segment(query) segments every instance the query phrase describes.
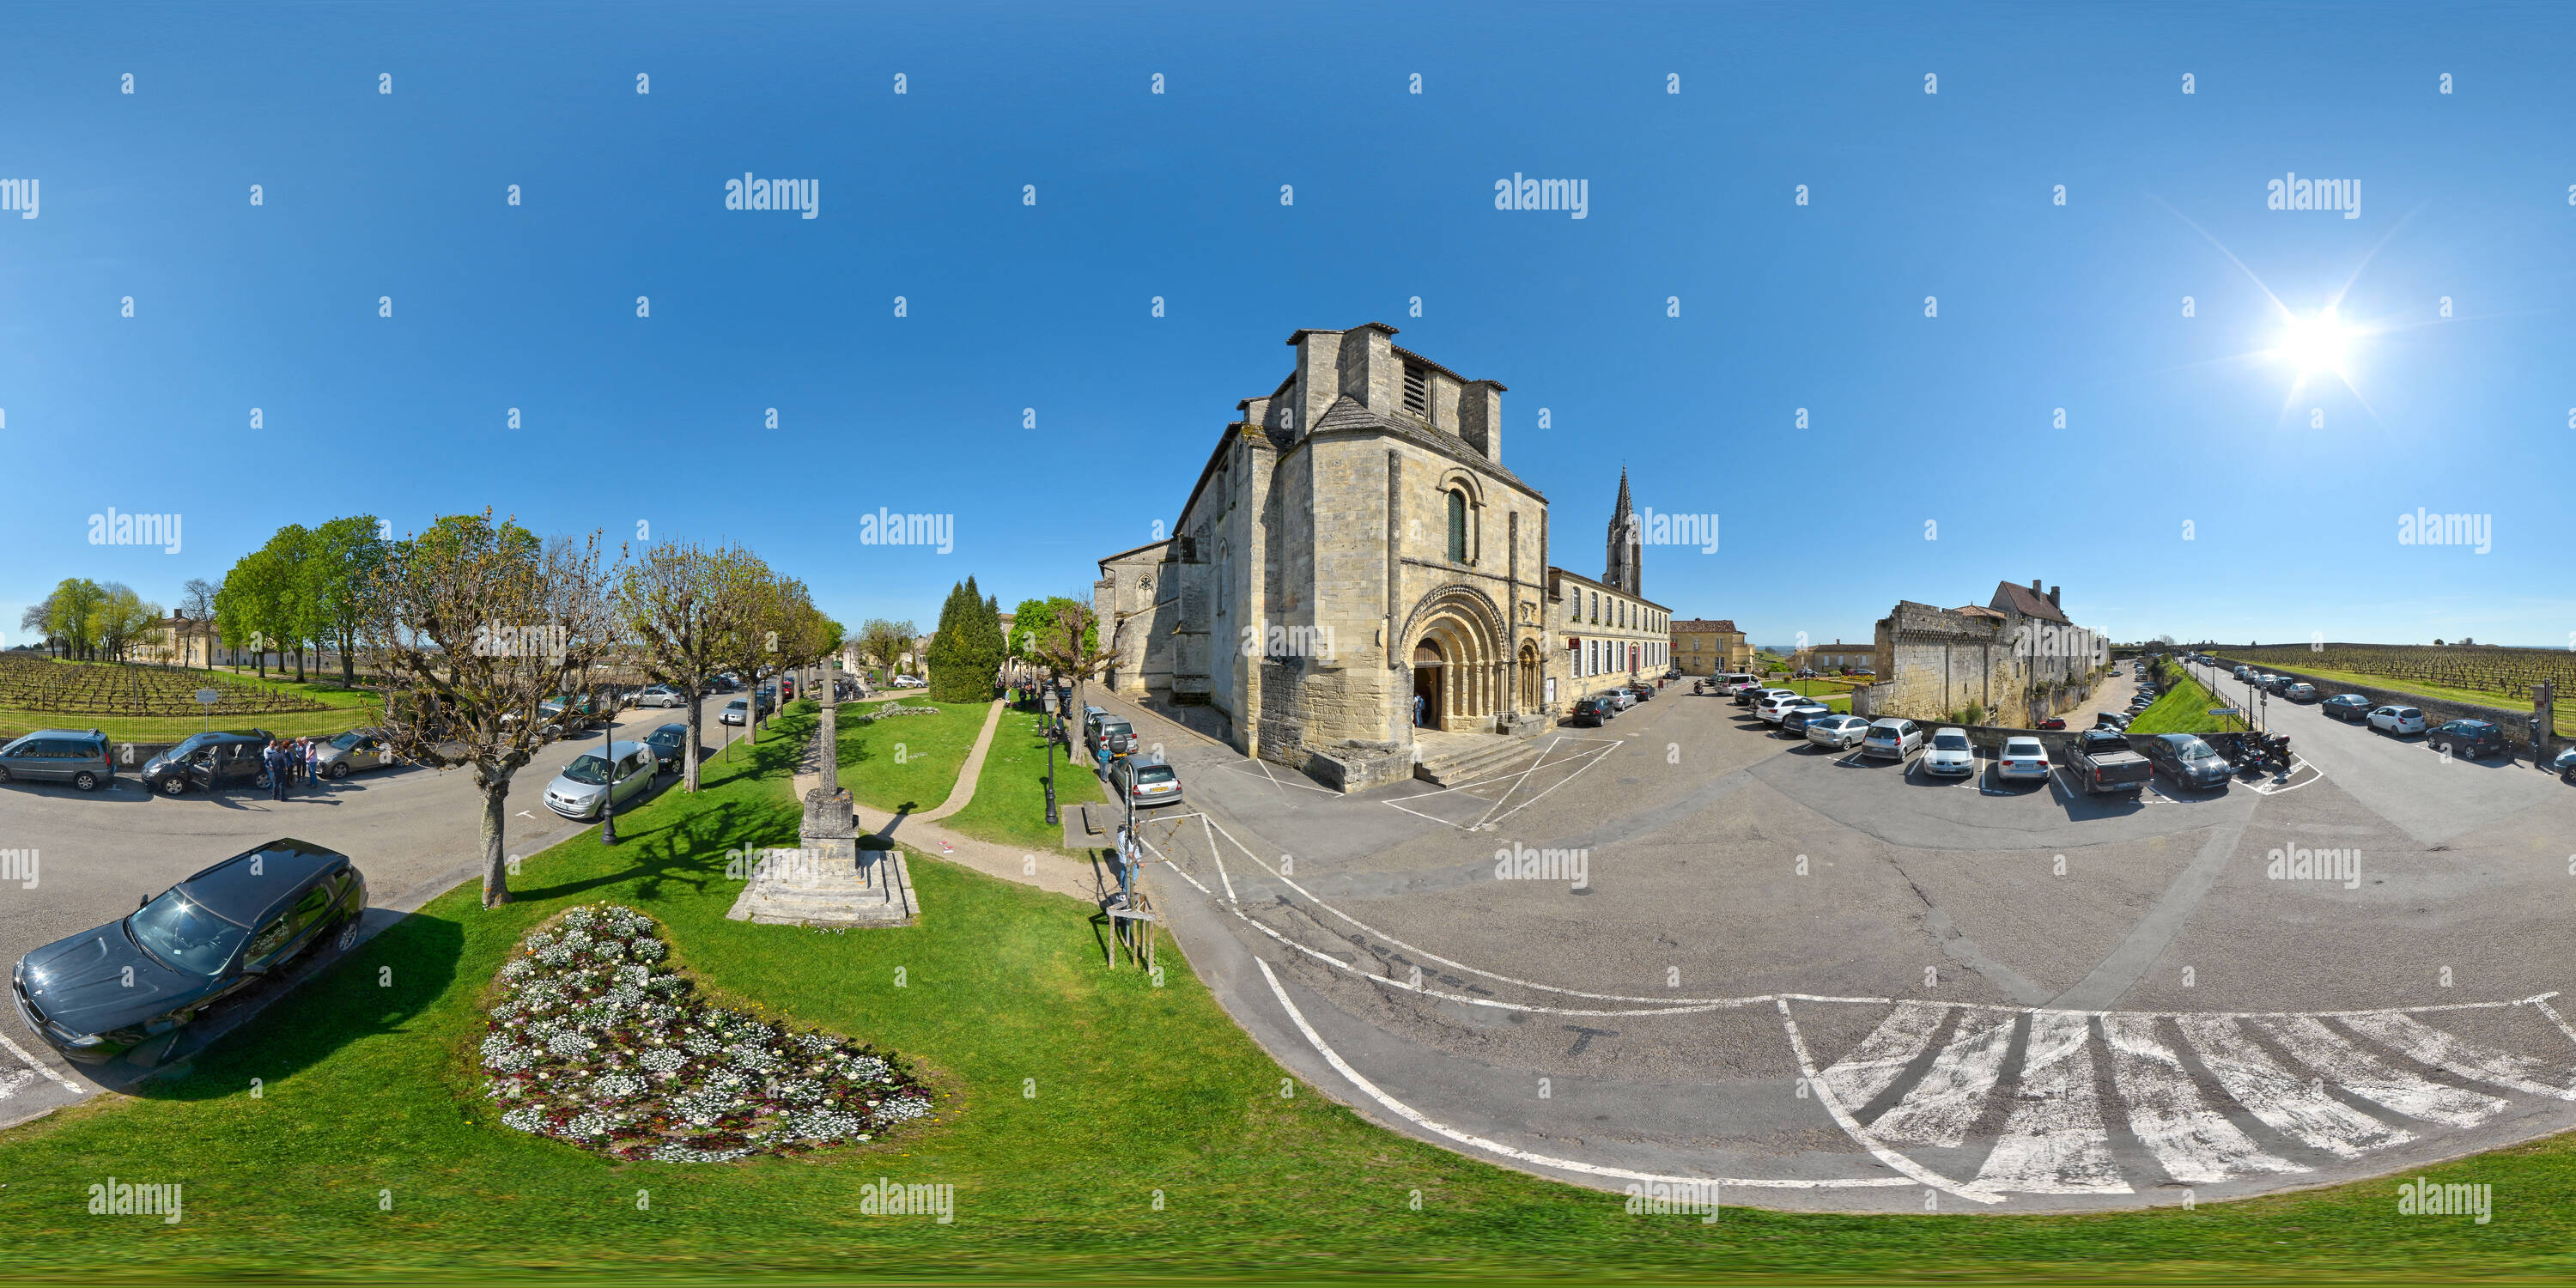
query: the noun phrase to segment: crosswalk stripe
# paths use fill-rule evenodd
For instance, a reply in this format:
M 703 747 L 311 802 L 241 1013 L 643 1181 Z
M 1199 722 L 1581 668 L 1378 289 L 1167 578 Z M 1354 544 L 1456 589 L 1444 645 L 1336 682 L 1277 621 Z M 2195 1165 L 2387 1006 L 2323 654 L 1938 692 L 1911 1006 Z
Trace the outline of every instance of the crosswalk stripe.
M 2089 1020 L 2085 1013 L 2043 1011 L 2032 1014 L 2029 1039 L 2013 1105 L 1995 1145 L 1972 1186 L 2006 1192 L 2123 1194 L 2132 1192 L 2113 1159 L 2096 1089 Z
M 1889 1141 L 1947 1147 L 1959 1145 L 1980 1116 L 1998 1078 L 2010 1044 L 2015 1018 L 2013 1012 L 1997 1011 L 1965 1011 L 1934 1064 L 1899 1103 L 1870 1125 L 1873 1135 Z
M 1948 1008 L 1941 1005 L 1906 1000 L 1900 1003 L 1852 1052 L 1818 1076 L 1828 1084 L 1842 1104 L 1856 1109 L 1867 1104 L 1893 1084 L 1929 1044 Z
M 2475 1126 L 2507 1108 L 2506 1100 L 2436 1082 L 2387 1064 L 2342 1037 L 2314 1017 L 2298 1016 L 2263 1020 L 2258 1022 L 2296 1057 L 2329 1080 L 2358 1095 L 2413 1118 L 2461 1128 Z
M 2137 1015 L 2105 1015 L 2102 1022 L 2113 1057 L 2114 1084 L 2125 1104 L 2131 1129 L 2173 1180 L 2189 1184 L 2213 1183 L 2256 1172 L 2305 1172 L 2311 1169 L 2267 1153 L 2229 1119 L 2209 1105 L 2176 1056 L 2155 1034 L 2155 1018 Z
M 2419 1062 L 2472 1079 L 2515 1090 L 2566 1100 L 2576 1100 L 2576 1070 L 2552 1067 L 2540 1061 L 2489 1048 L 2428 1025 L 2400 1012 L 2345 1017 L 2345 1023 L 2365 1035 L 2387 1044 Z
M 2326 1095 L 2322 1089 L 2285 1070 L 2243 1032 L 2237 1019 L 2224 1016 L 2181 1016 L 2176 1021 L 2205 1066 L 2239 1104 L 2271 1128 L 2308 1145 L 2347 1159 L 2414 1139 L 2414 1133 L 2381 1122 Z

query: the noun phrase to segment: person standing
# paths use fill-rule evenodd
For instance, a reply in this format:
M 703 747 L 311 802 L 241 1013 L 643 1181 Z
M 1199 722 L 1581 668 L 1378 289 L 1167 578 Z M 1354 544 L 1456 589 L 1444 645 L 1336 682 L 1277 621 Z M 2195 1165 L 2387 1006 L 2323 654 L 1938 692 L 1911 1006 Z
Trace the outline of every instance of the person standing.
M 272 801 L 282 801 L 286 799 L 285 784 L 285 761 L 282 743 L 273 739 L 262 752 L 262 763 L 268 775 Z
M 309 736 L 304 739 L 304 754 L 306 773 L 305 781 L 308 788 L 318 788 L 320 775 L 319 755 L 322 745 L 318 739 Z

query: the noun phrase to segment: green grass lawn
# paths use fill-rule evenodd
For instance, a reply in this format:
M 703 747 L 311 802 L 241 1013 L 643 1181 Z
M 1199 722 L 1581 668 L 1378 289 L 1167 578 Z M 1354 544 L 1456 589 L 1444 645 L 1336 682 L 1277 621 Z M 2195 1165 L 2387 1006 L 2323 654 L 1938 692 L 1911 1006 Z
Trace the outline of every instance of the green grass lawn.
M 838 718 L 839 780 L 857 802 L 885 811 L 927 811 L 945 802 L 981 728 L 989 703 L 939 703 L 916 697 L 900 702 L 905 707 L 932 706 L 940 710 L 938 715 L 902 715 L 871 721 L 860 718 L 897 704 L 852 704 L 841 707 Z
M 1804 695 L 1817 698 L 1834 712 L 1849 713 L 1851 688 L 1849 684 L 1824 679 L 1783 680 L 1771 687 L 1785 688 Z
M 1031 849 L 1059 851 L 1062 843 L 1061 827 L 1044 822 L 1044 784 L 1048 759 L 1041 715 L 1008 709 L 1002 715 L 969 804 L 942 824 L 974 837 Z M 1060 809 L 1106 800 L 1104 789 L 1079 752 L 1079 740 L 1071 757 L 1060 747 L 1055 754 L 1057 792 Z
M 697 797 L 667 793 L 620 819 L 624 844 L 604 850 L 589 831 L 528 861 L 515 904 L 485 912 L 469 884 L 402 920 L 174 1077 L 0 1134 L 0 1266 L 17 1279 L 137 1280 L 186 1276 L 584 1280 L 947 1277 L 1304 1280 L 1833 1280 L 2189 1277 L 2198 1281 L 2576 1273 L 2576 1149 L 2563 1137 L 2424 1170 L 2432 1179 L 2493 1185 L 2495 1221 L 2398 1216 L 2394 1179 L 2233 1204 L 2094 1217 L 1798 1216 L 1728 1208 L 1718 1221 L 1625 1215 L 1619 1196 L 1541 1181 L 1378 1130 L 1281 1073 L 1218 1006 L 1179 953 L 1166 952 L 1162 988 L 1134 970 L 1105 971 L 1088 906 L 919 857 L 912 866 L 927 915 L 914 927 L 833 934 L 724 920 L 740 884 L 721 877 L 726 846 L 794 844 L 787 780 L 812 716 L 798 711 L 748 754 L 712 765 Z M 525 930 L 574 902 L 636 905 L 662 921 L 677 964 L 732 1000 L 901 1052 L 946 1094 L 940 1118 L 873 1146 L 721 1165 L 621 1164 L 499 1126 L 471 1062 L 490 977 Z M 955 1222 L 860 1215 L 860 1185 L 876 1179 L 955 1186 Z M 87 1187 L 110 1179 L 184 1185 L 183 1220 L 88 1214 Z
M 260 728 L 281 736 L 330 736 L 374 722 L 379 710 L 375 691 L 340 687 L 336 673 L 308 672 L 309 682 L 260 677 L 254 672 L 219 669 L 211 674 L 224 679 L 330 705 L 328 710 L 221 716 L 210 726 L 219 729 Z M 146 717 L 50 712 L 33 709 L 0 707 L 0 738 L 44 728 L 99 728 L 111 741 L 174 742 L 210 727 L 204 714 Z M 174 667 L 174 674 L 190 673 Z
M 2158 680 L 2171 685 L 2130 724 L 2128 732 L 2134 734 L 2234 732 L 2251 727 L 2239 717 L 2208 715 L 2208 708 L 2238 704 L 2221 699 L 2178 667 L 2166 667 Z

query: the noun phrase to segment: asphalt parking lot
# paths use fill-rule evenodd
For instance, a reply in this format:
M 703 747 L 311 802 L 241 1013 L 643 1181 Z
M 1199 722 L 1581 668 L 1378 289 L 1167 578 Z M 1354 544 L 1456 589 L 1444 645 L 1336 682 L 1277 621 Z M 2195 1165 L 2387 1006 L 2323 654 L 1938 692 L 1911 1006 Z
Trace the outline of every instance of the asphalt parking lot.
M 1191 801 L 1148 825 L 1159 888 L 1195 965 L 1272 1052 L 1324 1090 L 1388 1125 L 1497 1162 L 1600 1186 L 1635 1178 L 1721 1179 L 1751 1202 L 1790 1207 L 1920 1211 L 1924 1199 L 2011 1211 L 2131 1207 L 2373 1175 L 2576 1125 L 2576 1036 L 2550 995 L 2576 977 L 2561 953 L 2576 791 L 2528 767 L 2471 766 L 2353 728 L 2292 728 L 2303 765 L 2211 791 L 2086 798 L 2065 784 L 1943 779 L 1782 739 L 1729 702 L 1673 689 L 1606 725 L 1541 736 L 1536 759 L 1453 789 L 1411 782 L 1343 798 L 1200 739 L 1181 763 Z
M 468 771 L 397 766 L 300 789 L 283 803 L 254 788 L 164 797 L 147 793 L 133 773 L 121 771 L 113 786 L 87 794 L 62 785 L 15 783 L 0 787 L 0 847 L 35 852 L 35 880 L 0 882 L 0 959 L 12 963 L 32 948 L 123 917 L 138 901 L 217 861 L 284 836 L 345 852 L 368 878 L 372 908 L 406 912 L 479 873 L 481 800 Z M 0 1124 L 21 1120 L 130 1075 L 128 1070 L 86 1071 L 63 1060 L 28 1029 L 13 1007 L 0 1026 Z M 512 781 L 508 851 L 531 855 L 589 825 L 556 816 L 541 803 L 545 786 L 575 757 L 599 744 L 597 733 L 548 745 Z M 686 714 L 677 708 L 644 708 L 617 713 L 615 737 L 637 738 Z M 703 717 L 710 752 L 723 745 L 724 731 L 715 723 L 727 695 L 708 697 Z M 676 774 L 653 790 L 669 791 Z

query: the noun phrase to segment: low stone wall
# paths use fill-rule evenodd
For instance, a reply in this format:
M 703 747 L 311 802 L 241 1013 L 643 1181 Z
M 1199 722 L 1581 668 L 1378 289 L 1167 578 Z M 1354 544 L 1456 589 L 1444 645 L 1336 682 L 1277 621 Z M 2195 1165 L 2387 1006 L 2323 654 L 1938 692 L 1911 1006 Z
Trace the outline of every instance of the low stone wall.
M 1411 778 L 1413 763 L 1410 748 L 1396 744 L 1345 744 L 1309 751 L 1303 771 L 1324 785 L 1345 793 L 1356 792 Z

